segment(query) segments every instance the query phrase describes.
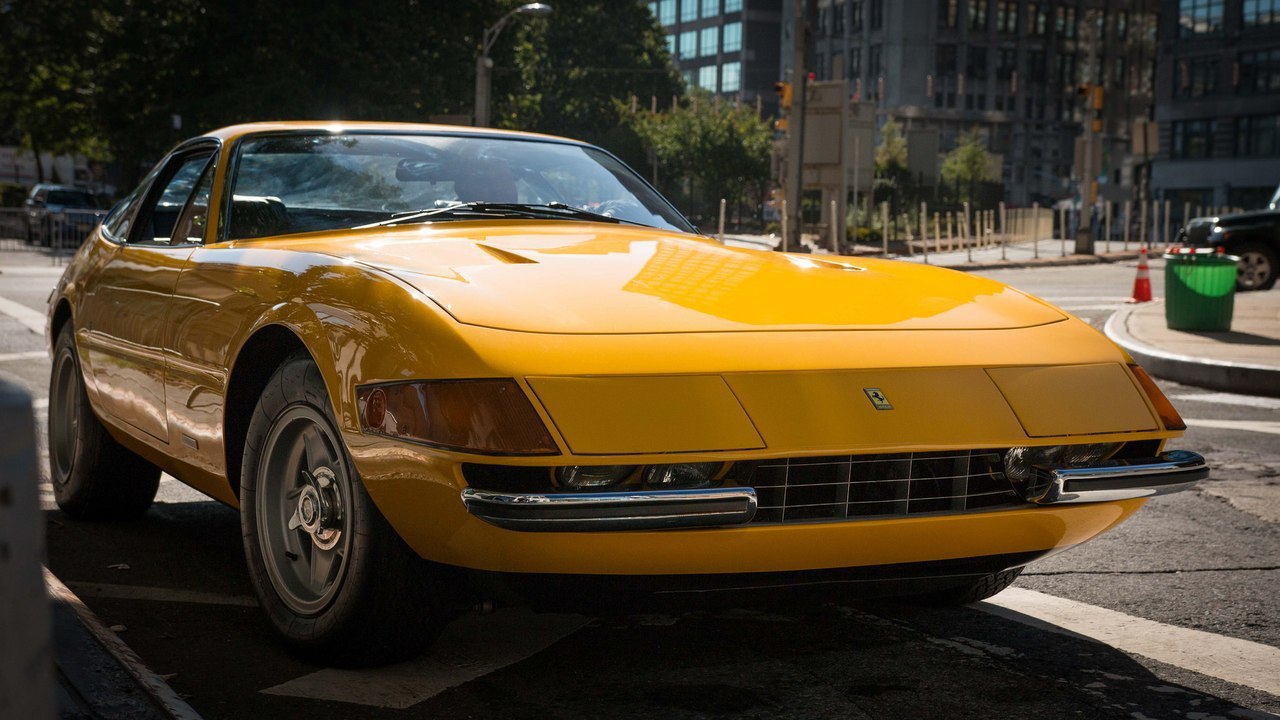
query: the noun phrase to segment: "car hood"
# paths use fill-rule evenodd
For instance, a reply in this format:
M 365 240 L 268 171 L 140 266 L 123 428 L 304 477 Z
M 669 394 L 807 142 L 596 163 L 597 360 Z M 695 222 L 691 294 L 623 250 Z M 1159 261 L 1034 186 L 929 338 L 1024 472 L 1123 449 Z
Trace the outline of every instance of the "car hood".
M 582 222 L 457 222 L 357 231 L 338 237 L 297 238 L 281 244 L 336 255 L 385 270 L 417 288 L 462 324 L 536 333 L 605 334 L 812 330 L 1002 329 L 1035 326 L 1065 319 L 1054 307 L 994 281 L 922 265 L 863 258 L 790 254 L 727 247 L 708 239 L 646 228 Z

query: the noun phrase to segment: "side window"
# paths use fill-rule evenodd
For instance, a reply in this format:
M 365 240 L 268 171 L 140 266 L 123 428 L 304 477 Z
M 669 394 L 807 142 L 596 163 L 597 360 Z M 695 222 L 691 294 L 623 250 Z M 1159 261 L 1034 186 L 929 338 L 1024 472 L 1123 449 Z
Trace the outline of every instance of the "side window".
M 210 197 L 212 192 L 215 163 L 209 162 L 205 167 L 183 212 L 175 227 L 170 239 L 170 244 L 203 244 L 207 229 Z
M 148 198 L 137 214 L 133 231 L 130 235 L 130 243 L 175 244 L 171 239 L 180 216 L 192 197 L 206 167 L 212 165 L 210 152 L 205 151 L 180 158 L 169 164 L 159 178 L 159 182 L 151 191 Z M 180 244 L 187 242 L 187 237 L 181 237 L 175 243 Z
M 155 166 L 144 178 L 138 186 L 123 200 L 118 203 L 108 214 L 103 222 L 103 228 L 110 237 L 118 241 L 128 236 L 129 229 L 132 225 L 132 219 L 136 213 L 140 199 L 159 172 L 161 166 Z

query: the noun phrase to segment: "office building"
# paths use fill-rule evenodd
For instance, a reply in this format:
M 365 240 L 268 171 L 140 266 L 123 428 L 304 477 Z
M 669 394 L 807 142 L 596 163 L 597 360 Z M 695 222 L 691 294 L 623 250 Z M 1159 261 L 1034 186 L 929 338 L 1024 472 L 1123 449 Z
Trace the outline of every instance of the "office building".
M 1161 0 L 1155 117 L 1159 125 L 1159 150 L 1152 169 L 1152 189 L 1160 197 L 1171 201 L 1175 220 L 1180 220 L 1187 203 L 1202 208 L 1225 206 L 1262 209 L 1280 182 L 1280 0 Z

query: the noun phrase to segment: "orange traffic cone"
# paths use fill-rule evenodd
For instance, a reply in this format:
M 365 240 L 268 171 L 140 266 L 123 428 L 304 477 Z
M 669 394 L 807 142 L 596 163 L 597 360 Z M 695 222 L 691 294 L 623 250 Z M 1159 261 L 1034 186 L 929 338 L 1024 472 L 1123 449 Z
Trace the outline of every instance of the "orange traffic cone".
M 1139 262 L 1133 289 L 1132 297 L 1130 302 L 1148 302 L 1152 301 L 1152 291 L 1151 286 L 1147 252 L 1147 248 L 1143 247 L 1140 250 Z

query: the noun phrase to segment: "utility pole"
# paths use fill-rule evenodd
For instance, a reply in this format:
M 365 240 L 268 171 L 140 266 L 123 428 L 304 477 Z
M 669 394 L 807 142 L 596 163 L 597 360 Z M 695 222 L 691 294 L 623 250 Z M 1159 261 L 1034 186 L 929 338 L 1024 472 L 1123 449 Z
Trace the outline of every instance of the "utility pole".
M 793 53 L 791 66 L 792 100 L 788 121 L 786 151 L 786 181 L 784 187 L 784 197 L 788 200 L 786 217 L 782 220 L 794 229 L 797 246 L 801 237 L 801 196 L 803 189 L 803 147 L 807 86 L 808 5 L 814 0 L 792 0 L 794 10 L 792 34 L 793 38 Z

